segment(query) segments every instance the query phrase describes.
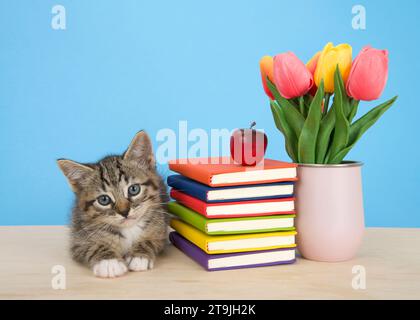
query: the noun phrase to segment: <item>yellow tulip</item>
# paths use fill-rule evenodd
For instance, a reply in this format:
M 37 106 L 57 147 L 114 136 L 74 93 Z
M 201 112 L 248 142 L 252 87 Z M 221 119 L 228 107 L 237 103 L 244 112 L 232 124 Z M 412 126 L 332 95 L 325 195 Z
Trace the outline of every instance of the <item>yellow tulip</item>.
M 346 83 L 351 69 L 352 61 L 352 47 L 347 44 L 341 44 L 334 47 L 330 41 L 324 48 L 320 54 L 316 69 L 315 71 L 314 80 L 317 86 L 319 86 L 322 79 L 324 80 L 324 84 L 325 92 L 330 93 L 334 93 L 334 75 L 337 65 L 339 66 L 339 69 L 343 79 L 344 83 Z

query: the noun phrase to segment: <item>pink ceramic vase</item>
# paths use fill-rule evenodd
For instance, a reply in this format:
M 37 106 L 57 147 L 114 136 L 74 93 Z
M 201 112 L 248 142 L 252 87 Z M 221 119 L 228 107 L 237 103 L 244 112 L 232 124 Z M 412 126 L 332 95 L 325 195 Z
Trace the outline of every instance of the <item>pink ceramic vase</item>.
M 298 169 L 299 180 L 296 185 L 296 210 L 297 214 L 296 221 L 298 250 L 304 258 L 317 261 L 332 262 L 345 261 L 354 258 L 361 244 L 364 232 L 364 216 L 361 172 L 362 162 L 344 162 L 341 164 L 335 165 L 299 164 Z

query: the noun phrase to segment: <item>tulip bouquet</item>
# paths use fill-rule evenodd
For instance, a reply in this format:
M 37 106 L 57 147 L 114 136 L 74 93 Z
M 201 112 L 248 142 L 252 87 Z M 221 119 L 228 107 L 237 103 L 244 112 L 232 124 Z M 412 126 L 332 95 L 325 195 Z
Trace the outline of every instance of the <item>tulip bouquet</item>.
M 352 61 L 352 47 L 346 43 L 334 47 L 332 43 L 328 43 L 323 50 L 317 53 L 306 65 L 291 52 L 279 54 L 274 57 L 264 56 L 260 62 L 263 87 L 270 100 L 270 105 L 276 126 L 284 135 L 288 155 L 295 163 L 339 164 L 360 138 L 395 101 L 397 96 L 379 105 L 354 121 L 360 100 L 369 101 L 378 99 L 384 89 L 388 75 L 388 54 L 386 50 L 380 50 L 369 47 L 364 47 L 354 61 Z

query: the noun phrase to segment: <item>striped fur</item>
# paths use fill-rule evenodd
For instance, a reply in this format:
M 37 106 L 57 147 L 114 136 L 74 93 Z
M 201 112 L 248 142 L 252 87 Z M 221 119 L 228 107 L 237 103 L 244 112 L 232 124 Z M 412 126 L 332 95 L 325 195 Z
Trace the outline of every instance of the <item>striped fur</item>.
M 96 275 L 103 277 L 112 277 L 124 274 L 126 270 L 138 271 L 152 268 L 156 257 L 163 249 L 166 242 L 168 218 L 166 205 L 169 199 L 162 179 L 156 171 L 151 143 L 147 134 L 141 130 L 136 136 L 125 153 L 120 156 L 109 156 L 93 164 L 82 164 L 69 160 L 58 160 L 59 166 L 67 178 L 76 196 L 76 200 L 72 214 L 71 229 L 71 253 L 74 260 L 91 267 Z M 97 198 L 106 194 L 112 202 L 107 205 L 101 204 Z M 136 196 L 129 193 L 129 186 L 140 185 L 140 191 Z

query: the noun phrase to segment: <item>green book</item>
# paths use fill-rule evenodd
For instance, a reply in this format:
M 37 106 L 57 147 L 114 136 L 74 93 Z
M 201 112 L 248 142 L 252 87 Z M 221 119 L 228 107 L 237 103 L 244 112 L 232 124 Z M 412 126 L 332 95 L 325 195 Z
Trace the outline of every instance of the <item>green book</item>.
M 282 231 L 295 231 L 294 222 L 295 215 L 281 215 L 252 217 L 231 218 L 215 219 L 209 219 L 198 213 L 176 202 L 170 202 L 168 205 L 169 211 L 183 221 L 193 226 L 199 230 L 209 235 L 243 234 L 248 233 L 256 233 Z

